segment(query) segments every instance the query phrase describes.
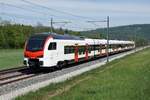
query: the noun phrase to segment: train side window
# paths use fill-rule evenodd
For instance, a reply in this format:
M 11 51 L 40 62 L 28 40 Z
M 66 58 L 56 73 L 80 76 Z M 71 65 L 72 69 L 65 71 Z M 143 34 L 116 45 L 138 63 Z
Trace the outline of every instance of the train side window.
M 70 54 L 75 52 L 75 50 L 74 46 L 65 46 L 64 49 L 64 54 Z
M 48 50 L 56 50 L 57 44 L 56 46 L 56 42 L 51 42 L 49 45 Z

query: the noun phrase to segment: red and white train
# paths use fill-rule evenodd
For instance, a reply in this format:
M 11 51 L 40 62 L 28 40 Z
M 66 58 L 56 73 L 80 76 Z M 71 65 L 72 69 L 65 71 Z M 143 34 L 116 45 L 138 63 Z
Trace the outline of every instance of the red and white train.
M 53 33 L 54 34 L 47 33 L 43 33 L 41 34 L 37 34 L 30 37 L 27 41 L 25 45 L 24 52 L 24 65 L 25 65 L 32 68 L 45 67 L 54 67 L 52 66 L 61 67 L 68 63 L 77 63 L 84 60 L 88 60 L 93 58 L 96 57 L 106 56 L 106 54 L 107 40 L 103 39 L 85 39 L 73 36 L 65 35 L 60 35 Z M 135 46 L 134 42 L 132 41 L 127 41 L 113 40 L 109 40 L 109 54 L 112 54 L 121 52 L 133 49 Z

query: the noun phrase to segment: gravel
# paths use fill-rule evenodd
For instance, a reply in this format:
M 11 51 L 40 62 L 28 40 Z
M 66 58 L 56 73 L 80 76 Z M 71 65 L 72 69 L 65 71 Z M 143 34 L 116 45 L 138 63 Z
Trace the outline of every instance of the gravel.
M 107 57 L 103 58 L 89 62 L 78 65 L 73 67 L 65 68 L 61 70 L 56 71 L 49 73 L 45 73 L 41 75 L 24 80 L 23 80 L 13 83 L 6 85 L 0 87 L 0 100 L 9 100 L 16 97 L 17 96 L 24 94 L 30 91 L 35 91 L 40 88 L 50 84 L 52 83 L 56 83 L 64 81 L 71 78 L 71 77 L 79 75 L 87 71 L 94 69 L 103 65 L 106 63 L 106 58 Z M 114 55 L 110 57 L 110 61 L 116 59 L 123 57 L 126 55 L 136 52 L 133 50 L 132 51 L 126 52 L 119 54 Z M 136 50 L 137 51 L 141 50 L 143 48 L 140 48 Z

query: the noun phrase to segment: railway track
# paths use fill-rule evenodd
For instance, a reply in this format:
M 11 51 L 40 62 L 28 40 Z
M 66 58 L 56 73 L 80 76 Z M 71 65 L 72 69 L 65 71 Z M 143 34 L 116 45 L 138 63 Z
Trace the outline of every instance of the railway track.
M 13 68 L 2 70 L 0 70 L 0 75 L 3 74 L 13 72 L 23 70 L 28 68 L 24 66 L 21 67 Z
M 11 83 L 15 82 L 29 78 L 43 74 L 41 70 L 41 72 L 32 72 L 29 68 L 25 67 L 17 67 L 19 68 L 14 68 L 5 70 L 1 70 L 0 73 L 0 86 L 1 86 Z M 108 55 L 114 55 L 120 53 L 118 52 L 113 52 L 115 53 L 111 53 Z M 103 57 L 106 55 L 102 56 Z M 96 59 L 92 59 L 95 60 L 96 60 Z M 124 52 L 123 50 L 122 52 Z M 100 58 L 96 58 L 98 59 Z
M 40 73 L 37 74 L 37 73 L 30 72 L 32 71 L 28 69 L 30 68 L 24 67 L 17 67 L 19 68 L 14 68 L 5 70 L 1 70 L 0 73 L 0 86 L 2 86 L 10 83 L 17 82 L 17 81 L 25 79 L 39 75 Z
M 43 74 L 40 72 L 32 72 L 29 68 L 25 67 L 17 67 L 19 68 L 14 68 L 5 70 L 1 70 L 0 73 L 0 86 L 6 85 L 7 84 L 15 82 L 29 78 Z M 111 54 L 109 55 L 112 55 L 117 54 L 115 53 Z

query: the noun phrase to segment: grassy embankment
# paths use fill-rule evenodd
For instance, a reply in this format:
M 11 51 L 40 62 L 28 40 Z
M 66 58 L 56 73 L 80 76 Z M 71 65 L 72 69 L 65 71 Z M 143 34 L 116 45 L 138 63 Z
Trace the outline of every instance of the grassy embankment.
M 52 84 L 35 92 L 31 92 L 23 96 L 16 98 L 18 100 L 69 100 L 150 100 L 150 58 L 150 49 L 146 49 L 146 50 L 124 57 L 124 58 L 113 61 L 106 65 L 102 66 L 102 67 L 92 71 L 90 71 L 74 78 L 65 82 L 60 83 L 56 84 Z
M 21 66 L 23 61 L 23 50 L 21 49 L 2 49 L 4 50 L 0 50 L 0 70 L 4 69 L 8 69 L 9 68 Z

